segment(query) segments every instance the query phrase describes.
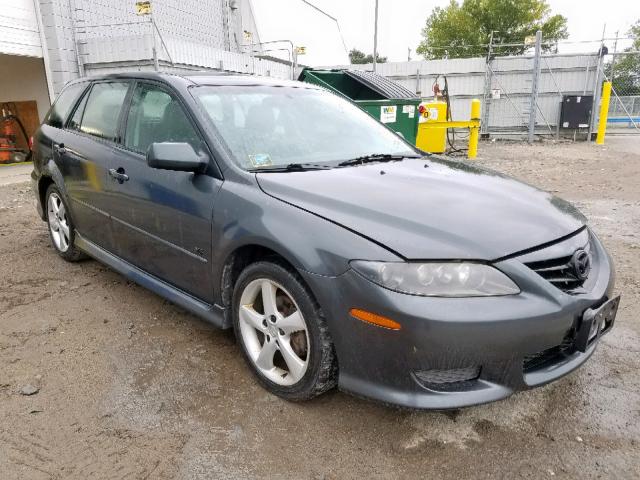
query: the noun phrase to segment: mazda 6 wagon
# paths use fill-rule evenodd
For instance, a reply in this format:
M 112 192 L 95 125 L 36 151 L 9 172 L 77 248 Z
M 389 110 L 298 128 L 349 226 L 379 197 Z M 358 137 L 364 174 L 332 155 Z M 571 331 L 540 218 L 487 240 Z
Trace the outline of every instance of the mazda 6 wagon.
M 612 295 L 614 280 L 612 260 L 575 207 L 548 193 L 475 164 L 424 154 L 346 99 L 315 85 L 250 76 L 145 74 L 137 73 L 79 79 L 65 87 L 34 138 L 33 187 L 40 216 L 47 222 L 53 248 L 68 262 L 89 256 L 220 328 L 233 328 L 243 357 L 259 382 L 269 391 L 288 400 L 306 400 L 334 387 L 382 402 L 416 408 L 454 408 L 492 401 L 556 380 L 584 363 L 613 324 L 619 300 Z

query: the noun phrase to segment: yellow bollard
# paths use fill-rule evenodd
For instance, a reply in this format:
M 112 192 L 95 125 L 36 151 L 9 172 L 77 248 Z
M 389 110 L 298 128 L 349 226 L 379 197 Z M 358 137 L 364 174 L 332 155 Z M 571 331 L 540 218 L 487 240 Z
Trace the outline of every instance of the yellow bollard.
M 606 129 L 608 118 L 608 113 L 612 86 L 611 82 L 607 81 L 603 83 L 603 84 L 600 108 L 598 128 L 596 140 L 596 145 L 603 145 L 605 137 Z
M 479 137 L 480 131 L 480 120 L 481 104 L 479 99 L 473 99 L 471 103 L 471 120 L 472 124 L 470 127 L 469 143 L 468 148 L 468 158 L 472 159 L 476 158 L 477 154 Z

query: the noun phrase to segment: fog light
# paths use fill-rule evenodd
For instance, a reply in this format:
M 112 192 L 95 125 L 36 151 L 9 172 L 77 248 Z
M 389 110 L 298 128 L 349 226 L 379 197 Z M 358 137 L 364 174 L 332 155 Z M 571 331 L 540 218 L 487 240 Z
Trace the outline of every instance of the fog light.
M 350 311 L 350 315 L 358 319 L 367 323 L 373 324 L 380 327 L 393 330 L 400 330 L 401 326 L 399 323 L 392 320 L 386 317 L 379 315 L 360 309 L 352 308 Z

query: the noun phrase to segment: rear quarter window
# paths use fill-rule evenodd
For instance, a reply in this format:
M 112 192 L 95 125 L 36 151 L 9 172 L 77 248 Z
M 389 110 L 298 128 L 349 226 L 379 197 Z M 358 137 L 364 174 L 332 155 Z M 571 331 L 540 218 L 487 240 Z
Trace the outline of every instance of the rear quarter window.
M 87 85 L 86 83 L 77 83 L 68 86 L 60 93 L 44 119 L 44 123 L 50 126 L 58 128 L 62 128 L 67 118 L 77 99 Z

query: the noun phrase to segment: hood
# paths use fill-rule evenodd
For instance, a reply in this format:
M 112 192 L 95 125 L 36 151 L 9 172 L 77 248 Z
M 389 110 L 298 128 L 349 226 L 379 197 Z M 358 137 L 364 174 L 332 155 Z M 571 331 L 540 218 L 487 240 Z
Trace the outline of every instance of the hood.
M 436 158 L 428 158 L 324 170 L 277 173 L 257 173 L 257 181 L 265 193 L 332 221 L 373 240 L 407 259 L 472 259 L 493 260 L 558 239 L 584 226 L 585 219 L 572 205 L 548 193 L 494 171 L 467 163 Z

